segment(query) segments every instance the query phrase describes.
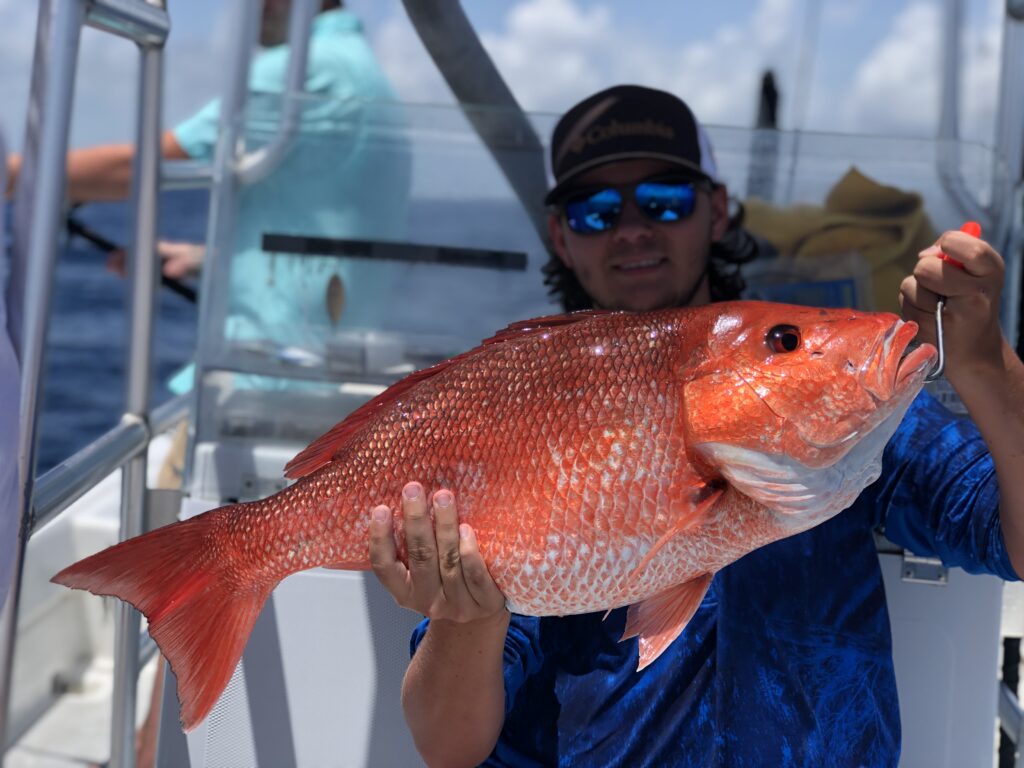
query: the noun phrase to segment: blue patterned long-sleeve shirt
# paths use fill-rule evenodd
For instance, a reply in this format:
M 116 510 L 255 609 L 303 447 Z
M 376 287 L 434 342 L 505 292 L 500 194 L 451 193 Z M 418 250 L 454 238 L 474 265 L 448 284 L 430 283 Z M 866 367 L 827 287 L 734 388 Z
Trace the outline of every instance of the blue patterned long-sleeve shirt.
M 882 475 L 852 507 L 816 528 L 754 551 L 718 573 L 697 613 L 677 640 L 648 669 L 636 673 L 637 639 L 620 642 L 626 610 L 615 610 L 604 622 L 600 613 L 558 618 L 512 617 L 505 648 L 506 719 L 497 745 L 486 766 L 726 766 L 733 768 L 804 766 L 896 766 L 900 749 L 900 724 L 888 617 L 873 530 L 883 526 L 888 539 L 921 555 L 938 556 L 948 565 L 1016 580 L 1001 534 L 995 469 L 985 443 L 969 420 L 953 417 L 929 395 L 918 396 L 884 453 Z M 412 636 L 414 650 L 427 628 L 424 621 Z

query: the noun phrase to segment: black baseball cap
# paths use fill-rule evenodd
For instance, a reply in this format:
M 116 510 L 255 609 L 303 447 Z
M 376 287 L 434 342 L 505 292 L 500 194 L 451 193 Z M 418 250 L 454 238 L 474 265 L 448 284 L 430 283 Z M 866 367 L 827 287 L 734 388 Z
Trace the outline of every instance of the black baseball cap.
M 685 102 L 670 93 L 636 85 L 619 85 L 594 94 L 570 109 L 556 124 L 551 143 L 551 166 L 557 185 L 545 196 L 545 205 L 557 203 L 580 175 L 598 166 L 622 160 L 647 158 L 665 160 L 678 165 L 682 171 L 717 184 L 717 171 L 710 143 L 703 128 Z

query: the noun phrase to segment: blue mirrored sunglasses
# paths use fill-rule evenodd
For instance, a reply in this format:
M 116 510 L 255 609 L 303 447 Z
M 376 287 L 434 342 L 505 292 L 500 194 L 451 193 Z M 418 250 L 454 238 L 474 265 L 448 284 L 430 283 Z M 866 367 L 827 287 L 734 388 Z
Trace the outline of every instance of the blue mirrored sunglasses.
M 624 190 L 630 192 L 639 210 L 650 220 L 659 223 L 670 223 L 684 220 L 692 214 L 696 206 L 697 188 L 708 188 L 706 183 L 689 180 L 647 180 Z M 577 234 L 592 234 L 610 232 L 616 225 L 621 215 L 625 197 L 623 187 L 605 187 L 578 192 L 570 195 L 561 206 L 569 228 Z

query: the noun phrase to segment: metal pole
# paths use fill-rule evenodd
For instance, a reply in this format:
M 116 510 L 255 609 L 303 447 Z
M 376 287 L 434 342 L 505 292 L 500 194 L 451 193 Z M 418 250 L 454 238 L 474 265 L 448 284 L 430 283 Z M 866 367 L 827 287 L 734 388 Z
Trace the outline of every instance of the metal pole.
M 304 100 L 301 95 L 305 90 L 309 46 L 313 21 L 319 10 L 320 0 L 294 0 L 290 11 L 287 46 L 289 51 L 285 88 L 282 93 L 281 114 L 275 134 L 267 145 L 252 153 L 244 155 L 237 162 L 236 173 L 240 184 L 244 186 L 256 183 L 273 171 L 280 163 L 294 143 L 294 137 L 299 128 Z
M 26 276 L 22 334 L 18 348 L 22 371 L 19 417 L 20 435 L 18 451 L 20 491 L 20 527 L 10 595 L 0 619 L 0 747 L 6 748 L 6 733 L 9 717 L 10 689 L 16 631 L 16 621 L 24 554 L 31 509 L 38 419 L 37 398 L 42 389 L 46 340 L 58 235 L 61 226 L 66 172 L 65 166 L 77 54 L 85 8 L 79 0 L 40 0 L 37 42 L 50 53 L 44 62 L 39 56 L 33 63 L 33 96 L 28 123 L 38 131 L 38 151 L 32 162 L 35 171 L 31 189 L 19 189 L 17 203 L 30 205 L 30 219 L 24 243 Z
M 234 38 L 226 91 L 221 101 L 209 207 L 206 256 L 200 279 L 198 327 L 211 330 L 200 338 L 196 348 L 195 385 L 192 390 L 193 429 L 197 428 L 199 414 L 206 405 L 202 381 L 211 361 L 223 357 L 224 333 L 234 240 L 239 182 L 235 172 L 236 162 L 244 151 L 246 134 L 245 114 L 248 92 L 248 80 L 253 51 L 257 44 L 259 29 L 259 15 L 253 12 L 250 0 L 233 0 L 231 28 L 238 31 Z M 192 450 L 186 450 L 184 477 L 186 483 L 190 482 L 193 461 Z
M 962 70 L 961 37 L 963 26 L 963 0 L 946 0 L 943 11 L 942 30 L 942 55 L 940 112 L 937 131 L 938 145 L 937 168 L 940 181 L 948 194 L 958 205 L 964 218 L 981 221 L 990 229 L 1000 226 L 996 220 L 997 212 L 984 209 L 965 186 L 960 166 L 960 150 L 958 125 L 959 105 L 959 78 Z
M 1006 162 L 1011 181 L 1015 183 L 1024 178 L 1024 30 L 1024 0 L 1007 0 L 1006 13 L 1003 24 L 1002 55 L 996 123 L 995 146 Z
M 528 214 L 541 241 L 548 244 L 547 216 L 542 202 L 547 189 L 543 144 L 481 43 L 458 0 L 402 0 L 409 18 L 440 72 L 457 98 L 464 113 L 489 150 Z
M 1005 248 L 1006 270 L 1002 307 L 1004 328 L 1018 348 L 1024 348 L 1024 334 L 1020 333 L 1022 319 L 1022 281 L 1024 277 L 1024 235 L 1020 232 L 1024 219 L 1024 109 L 1024 11 L 1024 0 L 1006 0 L 1005 14 L 1003 22 L 1002 52 L 994 144 L 996 150 L 994 159 L 992 199 L 997 202 L 1005 198 L 1006 175 L 1014 192 L 1011 213 L 1007 218 L 1007 227 L 1010 237 L 998 246 Z M 999 165 L 1005 161 L 1005 169 Z
M 959 102 L 959 80 L 962 63 L 960 36 L 963 24 L 963 0 L 947 0 L 944 9 L 942 28 L 942 66 L 940 111 L 938 129 L 940 139 L 955 142 L 959 137 L 958 124 Z
M 156 252 L 161 119 L 162 45 L 140 47 L 139 108 L 132 199 L 135 225 L 129 262 L 131 293 L 130 334 L 127 369 L 128 376 L 125 420 L 137 420 L 144 425 L 148 414 L 151 382 L 151 353 L 159 267 Z M 138 653 L 140 618 L 139 613 L 123 602 L 118 602 L 116 615 L 111 748 L 110 767 L 131 768 L 135 765 L 135 719 L 139 657 Z M 122 477 L 121 540 L 142 534 L 146 487 L 147 453 L 142 451 L 125 466 Z

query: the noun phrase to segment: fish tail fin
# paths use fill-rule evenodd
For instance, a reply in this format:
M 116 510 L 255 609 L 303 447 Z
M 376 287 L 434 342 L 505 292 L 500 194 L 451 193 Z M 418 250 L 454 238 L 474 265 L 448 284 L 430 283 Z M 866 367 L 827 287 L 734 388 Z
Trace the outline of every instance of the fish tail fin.
M 168 660 L 177 679 L 181 723 L 186 733 L 200 723 L 213 707 L 231 677 L 263 605 L 276 583 L 240 578 L 237 562 L 224 555 L 223 546 L 215 546 L 223 535 L 220 513 L 232 508 L 225 507 L 188 520 L 175 523 L 118 544 L 67 567 L 51 579 L 55 583 L 101 595 L 115 596 L 129 603 L 147 617 L 150 634 Z

